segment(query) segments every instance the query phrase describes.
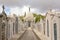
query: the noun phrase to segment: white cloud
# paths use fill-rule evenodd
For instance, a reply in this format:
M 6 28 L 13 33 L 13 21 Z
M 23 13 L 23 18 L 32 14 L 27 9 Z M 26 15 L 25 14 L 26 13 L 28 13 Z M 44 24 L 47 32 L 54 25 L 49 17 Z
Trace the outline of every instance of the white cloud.
M 10 8 L 11 15 L 12 14 L 20 15 L 24 15 L 24 13 L 28 11 L 28 8 L 25 6 L 21 8 L 19 7 Z
M 0 4 L 4 4 L 8 6 L 17 6 L 21 7 L 25 5 L 30 5 L 32 7 L 37 8 L 44 12 L 45 11 L 49 9 L 49 8 L 54 9 L 60 9 L 60 0 L 0 0 Z
M 29 12 L 29 6 L 23 6 L 22 8 L 18 7 L 16 7 L 10 8 L 10 10 L 11 14 L 22 15 L 24 15 L 25 11 L 26 13 Z M 36 12 L 39 11 L 35 8 L 31 8 L 31 12 Z
M 2 11 L 2 7 L 0 5 L 0 14 Z
M 9 14 L 9 13 L 12 14 L 20 15 L 24 15 L 25 13 L 26 11 L 26 13 L 29 12 L 29 8 L 30 6 L 28 4 L 27 6 L 19 7 L 17 6 L 13 7 L 9 7 L 5 6 L 5 10 L 6 14 L 10 15 Z M 35 8 L 30 8 L 30 12 L 35 13 L 40 13 L 39 9 Z M 2 11 L 2 5 L 0 5 L 0 14 Z
M 23 6 L 22 8 L 22 12 L 28 12 L 29 10 L 29 6 Z
M 19 14 L 20 16 L 21 12 L 21 11 L 19 7 L 13 7 L 15 8 L 10 8 L 10 10 L 11 14 L 15 14 L 18 15 Z

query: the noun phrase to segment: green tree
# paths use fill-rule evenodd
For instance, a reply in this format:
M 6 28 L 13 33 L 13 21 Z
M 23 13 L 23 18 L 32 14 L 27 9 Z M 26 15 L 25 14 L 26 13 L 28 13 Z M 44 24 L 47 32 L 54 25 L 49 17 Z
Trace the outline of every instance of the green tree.
M 35 18 L 35 23 L 40 21 L 40 20 L 45 18 L 46 17 L 40 14 L 33 13 L 33 15 Z
M 25 22 L 24 21 L 24 16 L 20 16 L 21 21 Z

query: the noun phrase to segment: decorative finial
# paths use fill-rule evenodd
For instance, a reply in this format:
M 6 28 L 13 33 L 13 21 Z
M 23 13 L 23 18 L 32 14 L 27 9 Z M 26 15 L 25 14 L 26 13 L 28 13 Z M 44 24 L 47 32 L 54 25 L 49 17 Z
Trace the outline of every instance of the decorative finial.
M 5 9 L 4 5 L 2 5 L 2 9 L 3 9 L 2 13 L 6 15 L 6 14 L 4 10 Z
M 4 5 L 2 6 L 3 10 L 3 12 L 5 8 Z
M 30 11 L 30 6 L 29 8 L 29 13 Z
M 25 11 L 24 18 L 26 16 L 26 12 Z

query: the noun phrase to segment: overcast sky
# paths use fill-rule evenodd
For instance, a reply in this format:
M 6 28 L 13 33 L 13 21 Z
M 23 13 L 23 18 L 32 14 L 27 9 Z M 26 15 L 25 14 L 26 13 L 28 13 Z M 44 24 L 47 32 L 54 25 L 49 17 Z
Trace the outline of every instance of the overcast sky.
M 34 12 L 38 12 L 36 13 L 43 12 L 44 13 L 45 12 L 49 9 L 55 9 L 60 10 L 60 0 L 0 0 L 0 5 L 4 4 L 6 7 L 5 11 L 6 10 L 9 14 L 9 12 L 16 13 L 21 14 L 19 15 L 24 14 L 22 12 L 27 10 L 27 7 L 30 6 L 31 7 L 31 11 Z M 1 11 L 1 6 L 0 9 Z

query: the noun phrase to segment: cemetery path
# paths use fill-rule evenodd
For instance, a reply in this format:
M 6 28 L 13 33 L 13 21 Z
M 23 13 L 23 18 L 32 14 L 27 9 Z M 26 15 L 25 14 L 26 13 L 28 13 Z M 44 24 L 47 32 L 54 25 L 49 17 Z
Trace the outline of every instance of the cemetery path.
M 34 33 L 31 28 L 28 28 L 27 30 L 22 37 L 17 40 L 38 40 L 38 39 Z

